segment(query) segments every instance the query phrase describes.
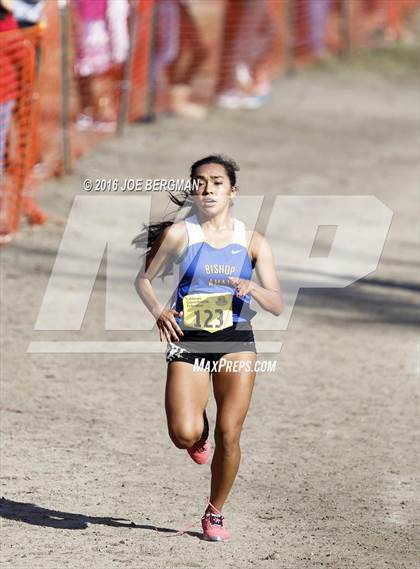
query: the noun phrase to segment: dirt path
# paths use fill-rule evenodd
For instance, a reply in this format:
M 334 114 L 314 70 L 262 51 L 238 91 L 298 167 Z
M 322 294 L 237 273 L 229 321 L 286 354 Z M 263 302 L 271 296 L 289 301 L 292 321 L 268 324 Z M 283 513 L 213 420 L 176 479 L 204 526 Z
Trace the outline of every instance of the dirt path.
M 319 70 L 278 82 L 270 105 L 258 112 L 214 111 L 206 124 L 166 119 L 155 125 L 130 128 L 124 140 L 110 140 L 80 162 L 72 176 L 46 185 L 41 202 L 53 219 L 46 228 L 24 229 L 2 255 L 3 346 L 1 503 L 3 564 L 14 569 L 111 568 L 253 568 L 410 569 L 415 567 L 416 471 L 418 340 L 415 325 L 418 309 L 414 288 L 418 278 L 418 139 L 416 121 L 417 90 L 412 71 L 403 69 L 381 74 L 364 69 Z M 200 520 L 207 494 L 210 468 L 197 466 L 171 444 L 166 431 L 163 401 L 166 367 L 162 354 L 27 354 L 30 340 L 139 339 L 136 333 L 104 331 L 104 278 L 98 278 L 81 332 L 37 332 L 33 329 L 63 231 L 63 224 L 85 177 L 184 177 L 191 160 L 215 150 L 232 155 L 241 165 L 241 191 L 245 194 L 263 189 L 266 195 L 287 194 L 375 195 L 395 212 L 378 270 L 363 281 L 344 289 L 308 290 L 300 292 L 288 330 L 276 336 L 283 342 L 276 373 L 259 375 L 242 439 L 242 464 L 234 489 L 224 509 L 234 540 L 224 544 L 210 544 L 199 539 Z M 176 529 L 196 520 L 198 525 L 186 535 L 168 540 L 151 527 Z M 215 410 L 213 399 L 209 406 L 209 418 L 214 422 Z

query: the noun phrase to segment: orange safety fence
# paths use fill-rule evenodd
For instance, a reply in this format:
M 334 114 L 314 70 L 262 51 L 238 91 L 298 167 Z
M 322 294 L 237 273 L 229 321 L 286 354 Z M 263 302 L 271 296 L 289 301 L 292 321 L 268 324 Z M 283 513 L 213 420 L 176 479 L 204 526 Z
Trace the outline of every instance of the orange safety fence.
M 292 0 L 292 16 L 293 54 L 294 64 L 298 66 L 313 62 L 314 59 L 321 59 L 329 54 L 346 53 L 352 48 L 365 47 L 376 47 L 385 41 L 401 39 L 406 25 L 406 20 L 420 5 L 419 0 Z
M 152 43 L 152 27 L 154 4 L 153 0 L 135 2 L 131 15 L 134 19 L 132 30 L 133 40 L 133 50 L 131 55 L 132 63 L 129 76 L 128 120 L 132 122 L 144 118 L 149 112 L 148 106 L 149 100 L 148 81 Z
M 12 30 L 0 33 L 0 66 L 1 70 L 0 83 L 0 242 L 7 242 L 18 226 L 21 214 L 25 214 L 31 222 L 44 222 L 45 215 L 37 208 L 27 190 L 26 184 L 30 170 L 34 163 L 34 134 L 37 130 L 37 81 L 38 77 L 37 68 L 39 49 L 42 34 L 39 25 L 23 30 Z
M 394 2 L 388 1 L 386 8 L 387 30 L 388 38 L 391 40 L 400 40 L 404 35 L 406 18 L 419 6 L 419 0 L 400 0 Z
M 228 108 L 257 108 L 263 104 L 269 95 L 272 79 L 332 54 L 347 53 L 351 48 L 375 46 L 404 37 L 407 21 L 420 5 L 419 0 L 50 0 L 44 6 L 42 25 L 0 33 L 0 160 L 1 170 L 0 193 L 0 236 L 4 242 L 17 230 L 22 214 L 32 223 L 42 223 L 47 219 L 35 204 L 33 190 L 45 180 L 70 170 L 80 156 L 106 137 L 122 134 L 125 124 L 153 120 L 164 112 L 194 119 L 205 119 L 210 105 L 216 104 Z

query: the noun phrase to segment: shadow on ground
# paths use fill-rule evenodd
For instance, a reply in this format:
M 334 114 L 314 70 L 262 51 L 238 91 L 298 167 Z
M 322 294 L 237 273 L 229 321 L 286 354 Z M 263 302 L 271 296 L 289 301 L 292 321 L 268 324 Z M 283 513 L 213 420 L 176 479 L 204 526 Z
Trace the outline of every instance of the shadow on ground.
M 163 528 L 147 524 L 137 524 L 129 520 L 122 518 L 88 516 L 81 514 L 53 510 L 29 503 L 13 501 L 2 497 L 0 500 L 0 517 L 6 519 L 23 522 L 31 525 L 47 527 L 58 529 L 87 529 L 89 524 L 95 524 L 121 528 L 150 530 L 170 534 L 177 534 L 179 530 L 168 528 Z M 186 531 L 187 535 L 203 539 L 202 534 L 198 532 Z

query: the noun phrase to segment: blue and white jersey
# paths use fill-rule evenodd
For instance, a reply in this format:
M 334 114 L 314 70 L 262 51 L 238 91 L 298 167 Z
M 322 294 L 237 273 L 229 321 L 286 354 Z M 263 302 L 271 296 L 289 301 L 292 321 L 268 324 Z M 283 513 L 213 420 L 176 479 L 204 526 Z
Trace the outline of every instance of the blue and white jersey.
M 245 224 L 241 221 L 235 218 L 233 236 L 231 243 L 221 248 L 213 247 L 205 241 L 204 235 L 197 216 L 193 215 L 184 219 L 188 235 L 188 244 L 175 260 L 174 269 L 174 293 L 171 300 L 171 307 L 179 311 L 184 310 L 184 317 L 175 317 L 178 324 L 183 328 L 190 328 L 215 332 L 237 323 L 249 322 L 257 312 L 250 307 L 251 295 L 247 294 L 240 298 L 235 295 L 235 286 L 227 284 L 229 276 L 251 280 L 254 267 L 247 248 Z

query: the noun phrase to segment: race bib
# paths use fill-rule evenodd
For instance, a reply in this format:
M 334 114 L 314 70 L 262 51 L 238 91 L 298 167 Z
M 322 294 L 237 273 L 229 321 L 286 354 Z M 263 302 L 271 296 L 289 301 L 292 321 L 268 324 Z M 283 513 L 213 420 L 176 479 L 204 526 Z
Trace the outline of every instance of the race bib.
M 196 294 L 191 294 L 184 296 L 183 300 L 184 322 L 186 326 L 211 332 L 215 332 L 233 325 L 232 310 L 232 295 L 228 293 L 200 293 Z

